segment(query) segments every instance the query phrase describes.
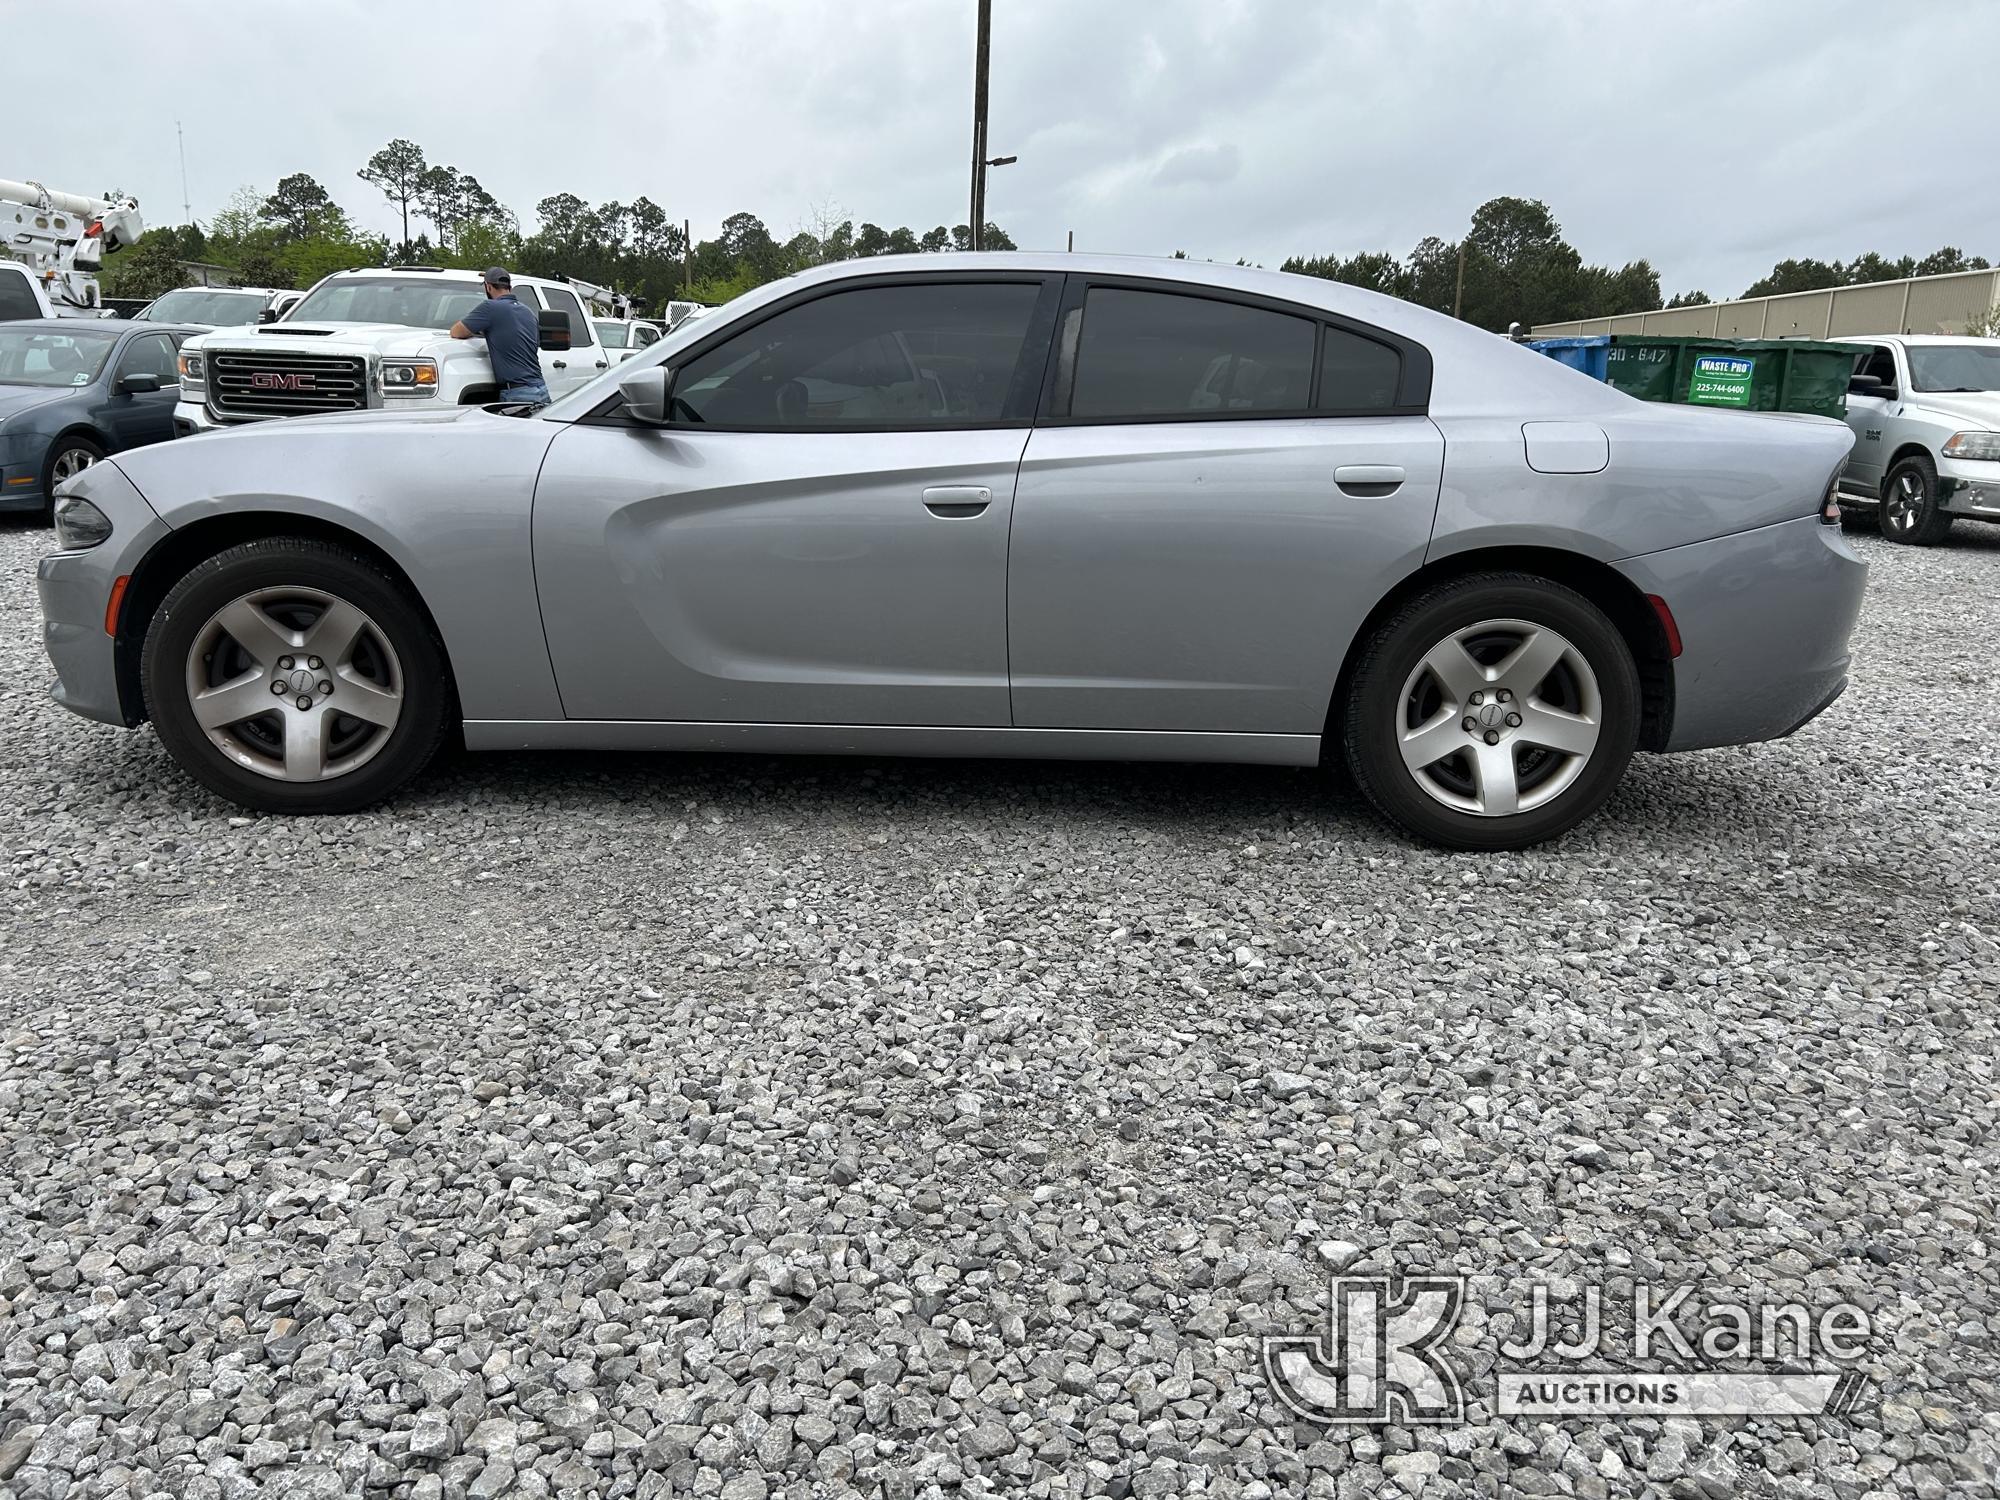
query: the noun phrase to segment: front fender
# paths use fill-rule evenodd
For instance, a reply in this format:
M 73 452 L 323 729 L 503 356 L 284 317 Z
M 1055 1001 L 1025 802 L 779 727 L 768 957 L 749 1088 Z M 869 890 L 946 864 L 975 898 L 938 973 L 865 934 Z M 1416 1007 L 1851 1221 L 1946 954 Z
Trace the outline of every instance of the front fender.
M 120 466 L 166 525 L 177 533 L 230 518 L 300 517 L 350 533 L 386 554 L 411 582 L 439 628 L 467 718 L 561 718 L 562 712 L 545 641 L 532 571 L 531 521 L 534 486 L 543 455 L 560 428 L 551 423 L 492 415 L 474 407 L 261 423 L 140 449 L 120 457 Z

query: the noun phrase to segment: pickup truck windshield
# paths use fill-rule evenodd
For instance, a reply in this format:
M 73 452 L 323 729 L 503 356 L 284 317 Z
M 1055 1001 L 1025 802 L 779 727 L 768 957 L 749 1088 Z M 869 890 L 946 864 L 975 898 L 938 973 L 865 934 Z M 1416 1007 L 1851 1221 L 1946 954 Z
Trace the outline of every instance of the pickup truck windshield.
M 627 330 L 624 324 L 614 321 L 596 321 L 594 325 L 604 348 L 625 348 L 627 340 Z
M 139 314 L 138 320 L 210 327 L 238 326 L 255 323 L 266 302 L 265 294 L 255 292 L 238 292 L 200 288 L 186 288 L 169 292 L 157 299 Z
M 481 286 L 431 277 L 361 277 L 322 284 L 293 308 L 284 321 L 292 323 L 323 321 L 404 325 L 418 328 L 448 329 L 484 298 Z
M 51 387 L 87 386 L 98 375 L 118 338 L 116 331 L 85 330 L 57 332 L 0 327 L 0 384 Z
M 2000 343 L 1967 343 L 1958 344 L 1906 345 L 1913 387 L 1918 391 L 1939 392 L 2000 392 Z

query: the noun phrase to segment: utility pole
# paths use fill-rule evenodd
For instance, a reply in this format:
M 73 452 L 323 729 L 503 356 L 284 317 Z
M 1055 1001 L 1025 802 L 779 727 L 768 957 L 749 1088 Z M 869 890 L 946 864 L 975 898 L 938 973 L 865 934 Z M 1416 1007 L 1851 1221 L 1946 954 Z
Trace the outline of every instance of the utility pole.
M 1467 247 L 1466 241 L 1462 240 L 1458 248 L 1456 285 L 1452 315 L 1455 319 L 1459 318 L 1462 299 Z
M 181 122 L 177 119 L 176 123 L 177 139 L 179 146 L 179 151 L 184 203 L 184 223 L 192 225 L 191 205 L 189 198 L 185 154 L 184 135 Z
M 692 253 L 691 220 L 684 220 L 684 297 L 690 301 L 692 297 Z
M 977 25 L 969 230 L 969 248 L 975 251 L 980 250 L 985 219 L 985 193 L 988 99 L 988 77 L 990 44 L 991 0 L 977 0 Z

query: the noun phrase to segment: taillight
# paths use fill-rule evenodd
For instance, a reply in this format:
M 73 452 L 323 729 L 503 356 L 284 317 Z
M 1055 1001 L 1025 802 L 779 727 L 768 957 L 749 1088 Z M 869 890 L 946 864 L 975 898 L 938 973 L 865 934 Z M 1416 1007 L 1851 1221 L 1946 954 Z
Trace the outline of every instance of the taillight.
M 1837 525 L 1840 520 L 1840 507 L 1838 501 L 1838 476 L 1834 480 L 1830 481 L 1822 501 L 1819 515 L 1822 524 Z

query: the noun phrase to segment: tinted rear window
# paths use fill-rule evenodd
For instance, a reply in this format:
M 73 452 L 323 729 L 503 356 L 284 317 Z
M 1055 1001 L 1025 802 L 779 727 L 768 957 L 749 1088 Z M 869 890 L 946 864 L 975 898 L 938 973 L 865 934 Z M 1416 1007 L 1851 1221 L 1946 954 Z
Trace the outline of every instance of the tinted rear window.
M 1102 287 L 1090 290 L 1085 301 L 1070 407 L 1073 418 L 1181 418 L 1207 415 L 1296 412 L 1308 409 L 1316 326 L 1308 319 L 1203 297 Z
M 1317 405 L 1320 410 L 1358 413 L 1384 410 L 1396 407 L 1402 361 L 1396 350 L 1371 339 L 1330 326 L 1325 330 L 1320 365 L 1320 382 Z

